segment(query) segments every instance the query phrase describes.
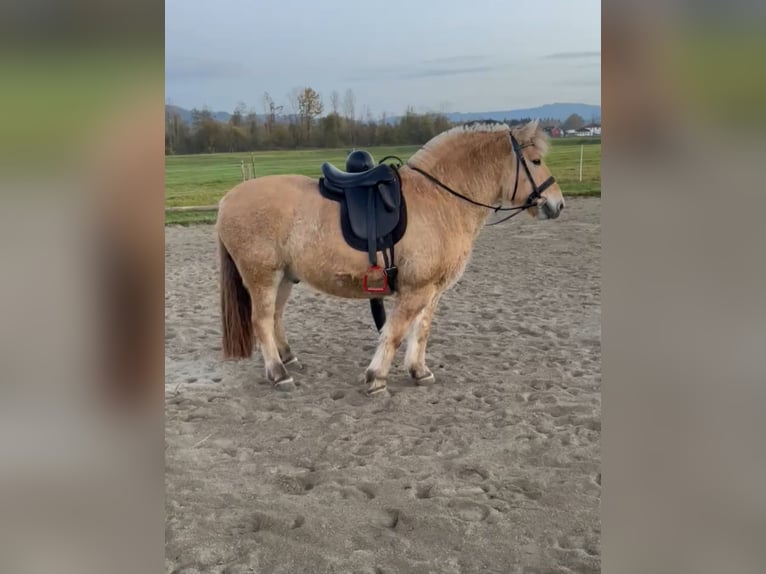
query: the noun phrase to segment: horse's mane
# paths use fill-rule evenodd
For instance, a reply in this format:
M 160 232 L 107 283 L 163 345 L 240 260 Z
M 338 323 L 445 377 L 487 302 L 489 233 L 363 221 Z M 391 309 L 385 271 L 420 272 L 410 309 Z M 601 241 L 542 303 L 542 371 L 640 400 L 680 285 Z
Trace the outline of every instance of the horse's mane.
M 442 156 L 445 152 L 445 148 L 448 150 L 454 147 L 454 144 L 467 135 L 476 134 L 505 132 L 503 133 L 513 133 L 523 146 L 532 145 L 537 148 L 543 156 L 548 152 L 548 136 L 540 127 L 538 121 L 534 120 L 523 125 L 511 127 L 506 123 L 494 120 L 474 120 L 453 127 L 435 136 L 410 158 L 419 164 L 418 160 L 425 161 Z

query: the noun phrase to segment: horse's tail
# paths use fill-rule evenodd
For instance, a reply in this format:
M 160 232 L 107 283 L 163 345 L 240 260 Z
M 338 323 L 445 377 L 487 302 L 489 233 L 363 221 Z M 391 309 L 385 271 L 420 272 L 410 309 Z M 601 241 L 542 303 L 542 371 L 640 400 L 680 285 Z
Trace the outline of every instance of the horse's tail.
M 220 278 L 220 294 L 222 321 L 223 353 L 225 358 L 249 358 L 252 354 L 254 343 L 253 329 L 251 315 L 251 298 L 233 259 L 228 251 L 219 238 Z

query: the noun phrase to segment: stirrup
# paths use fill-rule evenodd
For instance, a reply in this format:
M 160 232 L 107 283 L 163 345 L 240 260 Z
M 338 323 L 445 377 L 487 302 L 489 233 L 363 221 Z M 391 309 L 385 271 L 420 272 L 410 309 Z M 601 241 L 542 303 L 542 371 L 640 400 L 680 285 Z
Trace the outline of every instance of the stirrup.
M 363 278 L 363 288 L 366 293 L 383 293 L 387 292 L 389 287 L 388 280 L 388 275 L 384 269 L 377 265 L 371 265 L 368 269 Z M 373 287 L 369 286 L 369 278 L 371 273 L 379 273 L 383 280 L 383 284 L 382 287 Z

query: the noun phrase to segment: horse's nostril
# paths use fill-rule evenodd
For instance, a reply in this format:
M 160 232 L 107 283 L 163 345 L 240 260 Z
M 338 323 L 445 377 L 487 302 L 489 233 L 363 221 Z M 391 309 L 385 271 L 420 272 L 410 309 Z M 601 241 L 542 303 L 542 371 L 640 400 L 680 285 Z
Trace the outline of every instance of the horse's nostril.
M 565 205 L 563 202 L 560 204 L 559 211 L 563 211 L 565 207 Z

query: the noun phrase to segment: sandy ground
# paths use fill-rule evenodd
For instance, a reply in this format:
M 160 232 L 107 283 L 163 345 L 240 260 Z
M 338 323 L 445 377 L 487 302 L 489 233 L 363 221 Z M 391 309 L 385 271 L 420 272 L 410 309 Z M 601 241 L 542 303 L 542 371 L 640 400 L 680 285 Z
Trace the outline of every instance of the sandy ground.
M 600 571 L 600 199 L 571 199 L 558 222 L 537 222 L 526 217 L 483 230 L 463 279 L 444 296 L 434 321 L 428 355 L 437 383 L 426 387 L 413 386 L 403 368 L 401 348 L 389 379 L 390 396 L 367 398 L 361 380 L 377 339 L 366 302 L 335 299 L 298 284 L 286 312 L 289 339 L 304 368 L 294 374 L 299 387 L 292 393 L 275 392 L 264 380 L 261 356 L 235 363 L 221 361 L 215 235 L 212 226 L 169 227 L 166 234 L 166 564 L 168 572 L 265 573 L 583 573 Z

